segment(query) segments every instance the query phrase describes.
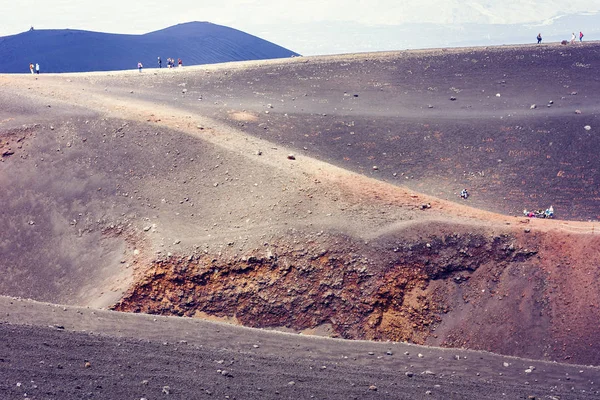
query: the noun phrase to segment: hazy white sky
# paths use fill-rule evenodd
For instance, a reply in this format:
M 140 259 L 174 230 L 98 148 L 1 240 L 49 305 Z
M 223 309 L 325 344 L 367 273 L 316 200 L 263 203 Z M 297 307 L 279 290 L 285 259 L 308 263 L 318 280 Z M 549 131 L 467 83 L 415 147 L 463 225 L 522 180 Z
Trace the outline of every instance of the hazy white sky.
M 414 1 L 390 0 L 141 0 L 20 0 L 7 2 L 2 8 L 2 21 L 0 25 L 0 36 L 20 33 L 33 26 L 37 29 L 59 29 L 66 28 L 118 33 L 145 33 L 180 23 L 192 21 L 207 21 L 235 28 L 261 37 L 287 47 L 294 42 L 290 36 L 299 34 L 292 27 L 302 25 L 351 23 L 364 30 L 370 27 L 395 26 L 410 23 L 424 23 L 455 24 L 474 23 L 495 24 L 540 23 L 560 15 L 584 12 L 600 12 L 600 0 L 549 0 L 541 1 L 505 0 L 422 0 Z M 304 29 L 303 43 L 320 40 L 320 37 L 310 38 L 310 33 Z

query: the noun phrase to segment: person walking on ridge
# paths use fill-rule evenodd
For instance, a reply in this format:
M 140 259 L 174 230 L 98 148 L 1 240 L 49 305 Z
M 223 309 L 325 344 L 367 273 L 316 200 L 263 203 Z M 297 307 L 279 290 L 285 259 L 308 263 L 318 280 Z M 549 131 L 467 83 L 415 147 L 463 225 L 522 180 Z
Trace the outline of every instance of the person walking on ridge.
M 143 66 L 141 62 L 140 63 L 139 61 L 137 66 L 140 73 L 142 72 L 142 70 Z
M 36 63 L 35 66 L 35 70 L 36 74 L 39 74 L 40 72 L 40 68 L 39 63 Z
M 158 64 L 159 68 L 162 68 L 162 61 L 160 55 L 158 58 Z
M 542 41 L 542 38 L 541 33 L 538 33 L 537 38 L 537 42 L 539 45 Z
M 573 44 L 574 44 L 576 37 L 574 33 L 574 31 L 572 34 L 570 43 Z
M 582 32 L 580 30 L 579 37 L 580 42 L 582 42 L 582 40 L 583 36 L 584 36 Z
M 30 62 L 29 67 L 31 74 L 34 74 L 34 65 L 35 64 L 31 63 Z

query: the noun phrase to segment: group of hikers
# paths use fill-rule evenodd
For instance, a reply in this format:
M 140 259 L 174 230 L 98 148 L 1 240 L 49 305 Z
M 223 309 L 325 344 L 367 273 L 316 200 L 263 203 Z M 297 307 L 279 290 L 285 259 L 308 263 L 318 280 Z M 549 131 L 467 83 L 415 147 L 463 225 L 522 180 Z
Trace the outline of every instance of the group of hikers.
M 576 40 L 576 35 L 573 31 L 570 42 L 572 44 L 574 44 Z M 541 33 L 538 33 L 537 38 L 537 42 L 539 45 L 542 41 L 542 37 Z M 582 42 L 584 35 L 580 30 L 579 35 L 579 41 Z M 564 40 L 560 43 L 565 44 L 567 44 L 567 42 L 568 41 Z
M 523 213 L 526 217 L 533 218 L 553 218 L 554 216 L 554 210 L 552 204 L 550 207 L 545 210 L 545 211 L 540 209 L 536 210 L 533 210 L 529 211 L 525 209 Z
M 533 218 L 548 218 L 550 219 L 554 217 L 554 209 L 552 205 L 545 210 L 540 209 L 528 211 L 526 208 L 523 213 L 526 217 Z M 469 198 L 469 193 L 466 188 L 461 190 L 460 197 L 465 200 Z
M 170 68 L 174 68 L 175 66 L 175 60 L 172 58 L 167 58 L 167 67 Z M 177 61 L 177 65 L 178 67 L 182 67 L 183 66 L 182 59 L 178 57 Z M 160 56 L 157 59 L 158 67 L 162 69 L 162 60 Z M 142 62 L 138 62 L 137 69 L 138 67 L 139 72 L 142 72 L 143 66 Z
M 39 74 L 40 72 L 40 67 L 38 63 L 35 63 L 35 65 L 32 63 L 29 64 L 30 73 L 33 74 Z
M 172 58 L 167 58 L 167 66 L 168 68 L 172 68 L 175 67 L 175 60 Z M 181 58 L 179 58 L 178 57 L 177 62 L 178 67 L 182 67 L 183 65 Z M 162 61 L 161 57 L 158 57 L 158 67 L 161 68 L 162 68 Z

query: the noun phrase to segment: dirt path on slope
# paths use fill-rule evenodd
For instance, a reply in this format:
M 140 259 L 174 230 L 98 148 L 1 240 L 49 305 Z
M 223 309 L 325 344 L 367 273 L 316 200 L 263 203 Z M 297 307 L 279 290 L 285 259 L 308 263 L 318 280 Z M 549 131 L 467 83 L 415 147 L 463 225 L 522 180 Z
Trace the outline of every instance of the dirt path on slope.
M 329 186 L 335 186 L 347 195 L 347 201 L 357 203 L 378 202 L 396 207 L 403 207 L 414 210 L 427 203 L 432 206 L 427 213 L 422 213 L 420 219 L 425 220 L 429 219 L 480 225 L 515 225 L 544 231 L 559 230 L 581 234 L 596 233 L 600 228 L 597 223 L 587 222 L 530 219 L 500 215 L 432 197 L 355 173 L 309 157 L 294 154 L 294 160 L 288 160 L 291 150 L 233 129 L 204 116 L 169 106 L 158 106 L 151 100 L 146 101 L 114 94 L 86 82 L 78 81 L 79 77 L 85 77 L 90 74 L 65 75 L 46 75 L 32 83 L 30 76 L 0 76 L 0 86 L 11 88 L 41 102 L 59 102 L 89 109 L 106 116 L 134 120 L 183 132 L 259 162 L 285 171 L 290 174 L 301 174 L 312 177 Z M 115 75 L 115 87 L 119 86 L 119 78 Z M 387 231 L 391 227 L 384 227 L 381 231 Z M 256 156 L 260 150 L 261 156 Z

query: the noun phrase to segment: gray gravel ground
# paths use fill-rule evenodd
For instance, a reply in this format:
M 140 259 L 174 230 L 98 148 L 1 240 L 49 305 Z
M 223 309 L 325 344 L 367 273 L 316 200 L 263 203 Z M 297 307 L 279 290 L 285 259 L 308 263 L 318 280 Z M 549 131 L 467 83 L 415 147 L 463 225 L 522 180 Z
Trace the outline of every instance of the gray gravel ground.
M 526 360 L 473 351 L 431 348 L 404 344 L 338 340 L 258 330 L 199 320 L 124 313 L 54 305 L 4 297 L 0 297 L 0 398 L 65 399 L 155 399 L 160 398 L 183 399 L 368 399 L 372 398 L 393 399 L 596 399 L 599 393 L 600 368 Z

